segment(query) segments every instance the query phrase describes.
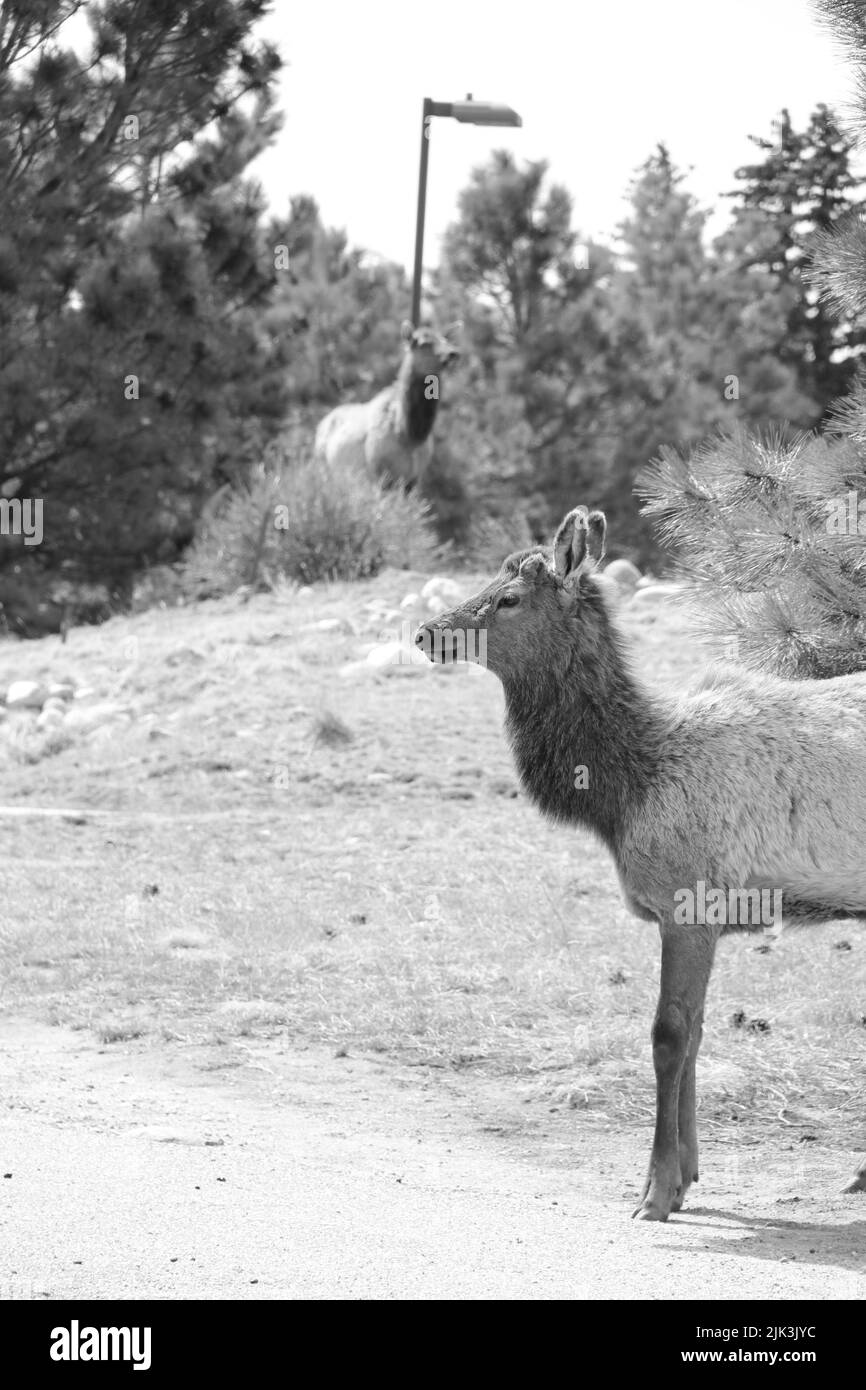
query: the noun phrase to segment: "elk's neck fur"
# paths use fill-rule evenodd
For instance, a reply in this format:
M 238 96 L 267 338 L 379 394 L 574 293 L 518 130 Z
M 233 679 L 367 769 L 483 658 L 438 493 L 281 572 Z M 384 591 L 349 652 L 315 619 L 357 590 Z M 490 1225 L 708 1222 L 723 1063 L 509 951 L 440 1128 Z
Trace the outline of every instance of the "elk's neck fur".
M 596 833 L 614 852 L 626 823 L 646 797 L 657 776 L 669 717 L 660 701 L 641 689 L 628 667 L 618 634 L 611 624 L 602 595 L 590 579 L 582 602 L 592 604 L 590 638 L 585 617 L 574 619 L 574 645 L 542 669 L 504 679 L 507 730 L 523 786 L 542 812 L 554 820 L 581 824 Z M 586 768 L 586 787 L 576 788 L 575 779 L 577 767 Z
M 433 374 L 432 370 L 415 367 L 411 353 L 406 353 L 395 383 L 395 393 L 401 429 L 411 445 L 422 445 L 431 434 L 435 421 L 438 404 L 438 398 L 427 399 L 427 380 Z

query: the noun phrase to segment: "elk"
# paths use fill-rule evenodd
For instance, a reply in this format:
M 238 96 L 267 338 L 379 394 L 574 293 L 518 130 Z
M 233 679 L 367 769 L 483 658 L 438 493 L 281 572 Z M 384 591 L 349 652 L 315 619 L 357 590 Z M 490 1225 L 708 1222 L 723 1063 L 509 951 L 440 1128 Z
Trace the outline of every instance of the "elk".
M 594 831 L 612 855 L 627 905 L 638 918 L 657 923 L 661 937 L 661 984 L 651 1036 L 657 1095 L 656 1122 L 648 1173 L 635 1216 L 657 1222 L 680 1209 L 690 1184 L 698 1178 L 695 1073 L 706 991 L 719 936 L 758 925 L 714 910 L 691 922 L 681 908 L 697 885 L 708 885 L 725 900 L 779 893 L 786 922 L 866 916 L 866 672 L 820 681 L 794 681 L 715 668 L 680 699 L 646 690 L 632 671 L 595 565 L 603 557 L 606 523 L 603 513 L 578 506 L 564 517 L 551 548 L 534 547 L 510 555 L 493 581 L 461 605 L 421 626 L 415 640 L 433 660 L 448 661 L 467 649 L 466 632 L 484 630 L 486 663 L 504 685 L 507 730 L 524 791 L 548 818 Z M 846 1190 L 866 1191 L 866 1158 Z
M 441 375 L 458 360 L 460 354 L 447 335 L 459 331 L 460 325 L 456 323 L 443 335 L 427 325 L 415 328 L 406 320 L 402 325 L 403 357 L 396 379 L 368 402 L 339 405 L 319 423 L 315 438 L 315 454 L 329 463 L 344 463 L 359 470 L 367 470 L 412 487 L 421 480 L 433 457 L 433 429 L 439 404 Z

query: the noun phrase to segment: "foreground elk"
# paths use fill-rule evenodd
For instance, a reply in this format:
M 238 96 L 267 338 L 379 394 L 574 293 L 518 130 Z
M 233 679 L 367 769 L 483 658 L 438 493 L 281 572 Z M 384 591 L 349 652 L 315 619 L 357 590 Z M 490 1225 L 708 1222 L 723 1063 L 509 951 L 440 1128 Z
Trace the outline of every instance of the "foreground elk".
M 718 904 L 750 908 L 771 898 L 788 922 L 866 915 L 866 674 L 803 682 L 715 671 L 678 702 L 645 691 L 629 669 L 595 566 L 604 553 L 604 514 L 579 507 L 564 517 L 551 551 L 535 548 L 508 556 L 494 581 L 464 604 L 421 627 L 416 640 L 434 660 L 449 661 L 468 649 L 478 652 L 505 687 L 507 727 L 523 786 L 542 812 L 557 821 L 587 827 L 603 840 L 613 857 L 627 903 L 636 916 L 659 923 L 662 946 L 660 997 L 651 1036 L 657 1088 L 656 1126 L 647 1180 L 636 1216 L 661 1221 L 680 1206 L 698 1171 L 694 1074 L 706 991 L 719 935 L 762 923 L 761 914 L 726 913 Z M 866 1191 L 866 1159 L 846 1191 Z M 688 915 L 688 903 L 712 906 Z

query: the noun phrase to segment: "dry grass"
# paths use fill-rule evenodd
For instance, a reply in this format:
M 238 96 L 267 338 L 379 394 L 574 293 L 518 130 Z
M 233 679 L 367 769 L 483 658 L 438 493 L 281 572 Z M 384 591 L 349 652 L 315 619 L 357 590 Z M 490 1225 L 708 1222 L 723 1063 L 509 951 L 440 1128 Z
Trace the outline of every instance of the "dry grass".
M 5 804 L 86 808 L 86 816 L 4 819 L 2 986 L 7 1006 L 93 1030 L 106 1042 L 137 1036 L 193 1042 L 256 1034 L 385 1056 L 455 1072 L 513 1077 L 530 1105 L 584 1109 L 613 1121 L 646 1124 L 654 1107 L 648 1033 L 658 978 L 657 933 L 626 913 L 608 857 L 585 836 L 546 825 L 519 794 L 502 732 L 502 694 L 492 675 L 464 668 L 341 678 L 338 672 L 388 625 L 400 627 L 399 600 L 425 578 L 391 572 L 368 584 L 323 586 L 307 598 L 288 588 L 245 604 L 228 600 L 75 630 L 68 641 L 0 646 L 0 684 L 15 677 L 65 676 L 131 706 L 134 718 L 109 735 L 79 734 L 34 762 L 21 760 L 6 732 L 0 735 Z M 703 1129 L 756 1134 L 774 1126 L 798 1141 L 863 1141 L 866 939 L 852 924 L 787 934 L 768 954 L 744 937 L 724 942 L 713 981 L 700 1072 Z M 646 673 L 681 685 L 702 661 L 672 610 L 627 615 Z

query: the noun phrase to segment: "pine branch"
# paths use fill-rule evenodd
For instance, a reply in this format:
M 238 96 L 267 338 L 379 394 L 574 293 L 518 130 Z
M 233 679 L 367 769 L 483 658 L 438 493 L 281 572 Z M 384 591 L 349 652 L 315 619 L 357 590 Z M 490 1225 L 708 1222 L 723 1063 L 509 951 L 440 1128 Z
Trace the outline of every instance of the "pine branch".
M 689 595 L 693 627 L 712 646 L 756 669 L 792 676 L 828 677 L 866 668 L 866 466 L 854 435 L 866 429 L 866 386 L 845 406 L 844 432 L 836 437 L 801 436 L 786 442 L 779 436 L 767 440 L 753 439 L 742 432 L 719 438 L 697 450 L 687 461 L 668 449 L 641 476 L 636 489 L 646 500 L 644 513 L 658 518 L 662 541 L 677 548 L 675 567 Z

